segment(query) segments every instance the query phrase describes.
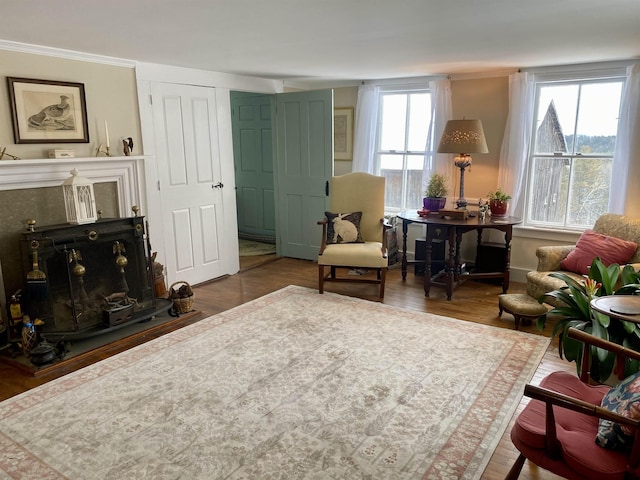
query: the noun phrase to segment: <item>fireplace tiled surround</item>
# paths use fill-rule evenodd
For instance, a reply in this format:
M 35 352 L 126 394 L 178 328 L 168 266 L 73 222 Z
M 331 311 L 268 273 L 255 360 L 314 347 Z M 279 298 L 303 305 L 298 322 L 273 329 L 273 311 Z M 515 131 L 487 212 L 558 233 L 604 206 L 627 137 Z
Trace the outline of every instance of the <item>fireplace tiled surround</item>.
M 20 241 L 25 231 L 27 219 L 36 219 L 36 227 L 66 223 L 64 203 L 61 185 L 75 167 L 81 175 L 90 179 L 94 184 L 97 209 L 102 211 L 104 218 L 121 218 L 133 216 L 132 207 L 138 205 L 143 215 L 145 211 L 144 196 L 144 156 L 131 156 L 129 157 L 105 157 L 58 159 L 16 160 L 0 160 L 0 203 L 3 207 L 0 211 L 0 256 L 2 277 L 0 279 L 0 301 L 4 307 L 6 303 L 6 297 L 24 286 L 25 280 L 21 256 Z M 7 313 L 3 308 L 3 317 Z

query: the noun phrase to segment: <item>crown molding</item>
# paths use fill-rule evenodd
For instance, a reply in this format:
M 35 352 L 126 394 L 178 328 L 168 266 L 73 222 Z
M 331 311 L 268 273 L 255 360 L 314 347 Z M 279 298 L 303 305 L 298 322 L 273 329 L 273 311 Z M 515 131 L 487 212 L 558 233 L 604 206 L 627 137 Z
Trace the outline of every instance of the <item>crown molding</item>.
M 67 59 L 88 62 L 104 64 L 114 66 L 130 68 L 135 68 L 136 62 L 132 60 L 86 53 L 77 51 L 68 50 L 39 45 L 28 44 L 0 39 L 0 49 L 19 52 Z

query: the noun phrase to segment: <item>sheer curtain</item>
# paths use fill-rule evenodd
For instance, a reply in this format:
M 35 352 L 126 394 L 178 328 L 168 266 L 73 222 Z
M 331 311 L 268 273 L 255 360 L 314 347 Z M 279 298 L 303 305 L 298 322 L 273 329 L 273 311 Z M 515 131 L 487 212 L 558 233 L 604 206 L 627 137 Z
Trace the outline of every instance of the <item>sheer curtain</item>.
M 431 95 L 431 119 L 425 151 L 424 164 L 422 182 L 425 189 L 429 178 L 434 171 L 445 175 L 449 178 L 451 184 L 451 155 L 437 153 L 437 149 L 440 139 L 442 133 L 448 120 L 452 118 L 452 109 L 450 79 L 439 79 L 428 82 Z M 450 191 L 453 191 L 450 186 Z
M 375 174 L 374 156 L 379 107 L 379 87 L 371 84 L 364 84 L 359 87 L 358 92 L 355 125 L 352 170 L 354 172 L 363 172 Z
M 624 213 L 627 189 L 627 182 L 631 180 L 629 173 L 633 153 L 640 149 L 640 142 L 634 135 L 640 128 L 640 64 L 636 64 L 627 67 L 627 77 L 621 101 L 621 109 L 617 132 L 616 147 L 613 158 L 611 186 L 609 200 L 608 211 L 612 213 Z
M 510 194 L 512 198 L 511 205 L 512 216 L 523 217 L 524 209 L 524 181 L 527 167 L 528 151 L 530 144 L 532 129 L 535 89 L 533 73 L 519 72 L 509 76 L 509 111 L 499 158 L 499 187 Z

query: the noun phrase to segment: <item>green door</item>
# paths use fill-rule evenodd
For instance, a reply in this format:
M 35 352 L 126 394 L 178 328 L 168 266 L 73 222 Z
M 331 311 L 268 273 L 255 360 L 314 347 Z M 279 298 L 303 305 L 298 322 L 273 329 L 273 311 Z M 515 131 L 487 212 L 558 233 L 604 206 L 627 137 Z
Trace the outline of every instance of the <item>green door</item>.
M 317 221 L 322 219 L 329 204 L 326 187 L 333 172 L 333 91 L 329 90 L 280 94 L 276 96 L 277 139 L 276 188 L 276 222 L 278 233 L 278 253 L 283 256 L 312 260 L 316 260 L 320 246 L 322 230 Z
M 274 180 L 272 115 L 275 99 L 274 95 L 231 92 L 232 123 L 238 228 L 240 236 L 258 239 L 275 241 L 276 236 Z

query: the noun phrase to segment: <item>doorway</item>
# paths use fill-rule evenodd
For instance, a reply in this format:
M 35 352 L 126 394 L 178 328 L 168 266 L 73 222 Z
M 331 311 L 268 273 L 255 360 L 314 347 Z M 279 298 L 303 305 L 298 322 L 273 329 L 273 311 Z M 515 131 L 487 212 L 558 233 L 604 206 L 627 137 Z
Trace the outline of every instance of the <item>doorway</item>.
M 273 132 L 273 118 L 275 95 L 230 91 L 235 177 L 240 270 L 246 270 L 273 260 L 276 256 L 276 239 L 275 194 Z

